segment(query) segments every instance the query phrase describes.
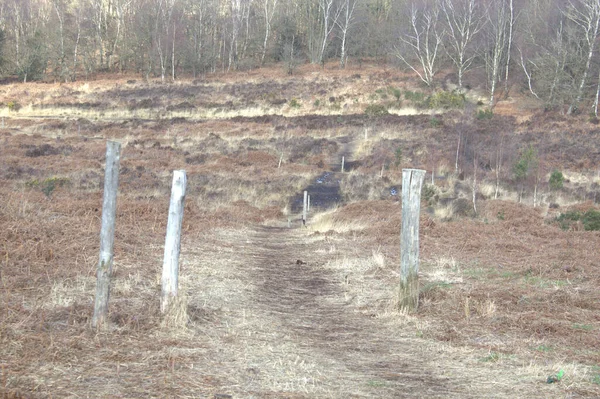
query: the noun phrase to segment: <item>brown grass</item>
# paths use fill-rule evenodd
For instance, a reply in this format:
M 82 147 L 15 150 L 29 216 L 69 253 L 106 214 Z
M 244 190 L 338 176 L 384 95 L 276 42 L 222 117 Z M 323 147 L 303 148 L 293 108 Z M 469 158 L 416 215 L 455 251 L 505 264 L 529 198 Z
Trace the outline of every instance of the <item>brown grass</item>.
M 106 80 L 64 85 L 7 85 L 0 90 L 0 102 L 19 97 L 25 106 L 17 115 L 4 112 L 6 125 L 0 136 L 0 397 L 214 397 L 220 393 L 240 397 L 600 397 L 599 304 L 600 271 L 594 249 L 600 245 L 598 232 L 562 231 L 552 219 L 565 209 L 548 209 L 550 199 L 534 210 L 530 193 L 522 203 L 489 200 L 494 174 L 481 168 L 477 217 L 464 216 L 456 203 L 470 199 L 468 162 L 462 162 L 463 176 L 453 176 L 456 114 L 441 115 L 442 128 L 433 127 L 428 116 L 394 116 L 372 119 L 359 114 L 378 87 L 412 88 L 405 75 L 368 66 L 365 70 L 338 71 L 328 66 L 325 72 L 306 65 L 291 79 L 280 69 L 209 77 L 205 82 L 181 82 L 174 85 Z M 567 121 L 532 112 L 512 114 L 506 105 L 489 125 L 471 125 L 471 138 L 484 158 L 493 156 L 495 122 L 510 130 L 514 143 L 544 143 L 544 164 L 566 170 L 570 180 L 559 194 L 561 204 L 586 202 L 577 209 L 594 207 L 594 156 L 584 120 Z M 420 310 L 415 315 L 400 314 L 398 308 L 400 198 L 390 195 L 390 187 L 399 187 L 403 166 L 436 168 L 438 200 L 422 206 L 421 235 Z M 98 252 L 105 142 L 107 138 L 123 142 L 109 331 L 97 333 L 90 329 Z M 160 272 L 171 172 L 183 168 L 188 174 L 178 306 L 166 317 L 159 313 Z M 289 215 L 290 199 L 327 170 L 337 169 L 342 154 L 355 168 L 339 178 L 344 204 L 310 217 L 307 228 L 301 227 L 297 215 Z M 502 199 L 515 197 L 516 189 L 507 165 L 503 173 Z M 397 147 L 402 147 L 403 164 L 380 172 L 382 162 L 392 162 Z M 298 98 L 300 110 L 272 104 L 279 98 Z M 558 384 L 546 384 L 546 378 L 562 369 L 566 377 Z M 156 98 L 156 107 L 131 110 L 145 98 Z M 579 130 L 575 135 L 562 134 L 567 125 Z M 49 117 L 30 119 L 43 109 Z M 326 104 L 313 110 L 316 98 Z M 196 108 L 183 110 L 184 100 Z M 173 120 L 181 112 L 187 119 Z M 371 129 L 365 143 L 364 128 Z M 167 112 L 168 105 L 182 108 Z

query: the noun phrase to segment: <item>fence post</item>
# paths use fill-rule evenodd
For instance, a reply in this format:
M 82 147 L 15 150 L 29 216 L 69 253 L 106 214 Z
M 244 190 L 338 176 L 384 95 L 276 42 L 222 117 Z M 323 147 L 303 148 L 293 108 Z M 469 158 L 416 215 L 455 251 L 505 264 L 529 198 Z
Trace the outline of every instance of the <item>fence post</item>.
M 402 192 L 402 210 L 401 233 L 401 277 L 399 299 L 400 308 L 404 311 L 417 311 L 419 294 L 418 280 L 419 258 L 419 222 L 421 189 L 425 174 L 425 170 L 411 169 L 403 169 Z
M 173 178 L 165 244 L 161 286 L 161 312 L 165 313 L 169 308 L 171 300 L 178 295 L 179 258 L 181 242 L 181 229 L 183 217 L 186 185 L 186 174 L 185 170 L 176 170 L 173 174 Z
M 345 158 L 346 157 L 342 156 L 341 168 L 341 172 L 344 173 L 345 159 Z
M 302 217 L 303 225 L 306 225 L 307 216 L 308 208 L 307 210 L 308 202 L 308 194 L 306 190 L 305 189 L 303 196 L 303 215 Z
M 121 144 L 113 141 L 108 141 L 107 145 L 103 200 L 101 231 L 100 236 L 100 249 L 99 262 L 97 268 L 97 282 L 93 316 L 92 323 L 92 328 L 103 328 L 107 326 L 107 319 L 108 305 L 110 293 L 110 280 L 112 272 L 113 262 L 113 253 L 116 215 L 116 205 L 118 186 L 120 156 Z

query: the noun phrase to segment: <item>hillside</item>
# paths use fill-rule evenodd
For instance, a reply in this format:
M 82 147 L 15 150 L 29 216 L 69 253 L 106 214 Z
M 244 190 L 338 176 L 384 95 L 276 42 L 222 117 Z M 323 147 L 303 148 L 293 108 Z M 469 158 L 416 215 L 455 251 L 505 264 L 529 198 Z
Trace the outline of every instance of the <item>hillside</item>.
M 458 397 L 600 397 L 600 268 L 597 261 L 600 235 L 596 229 L 600 154 L 596 119 L 544 111 L 541 105 L 515 92 L 489 112 L 479 104 L 483 90 L 475 87 L 462 96 L 451 90 L 425 91 L 410 75 L 373 66 L 345 70 L 303 66 L 291 77 L 281 68 L 266 68 L 247 73 L 218 74 L 168 85 L 123 75 L 66 84 L 29 83 L 0 85 L 0 283 L 0 398 L 88 397 L 335 398 L 360 397 Z M 96 279 L 106 139 L 122 142 L 114 270 L 108 331 L 95 332 L 90 328 Z M 404 315 L 396 309 L 399 272 L 401 170 L 408 167 L 427 169 L 421 216 L 420 311 Z M 181 260 L 181 313 L 174 318 L 162 318 L 159 311 L 160 276 L 172 170 L 185 169 L 188 176 Z M 313 203 L 306 228 L 299 218 L 299 198 L 307 188 Z M 562 173 L 561 186 L 548 183 L 554 171 Z M 548 377 L 562 370 L 565 374 L 557 383 L 547 383 Z

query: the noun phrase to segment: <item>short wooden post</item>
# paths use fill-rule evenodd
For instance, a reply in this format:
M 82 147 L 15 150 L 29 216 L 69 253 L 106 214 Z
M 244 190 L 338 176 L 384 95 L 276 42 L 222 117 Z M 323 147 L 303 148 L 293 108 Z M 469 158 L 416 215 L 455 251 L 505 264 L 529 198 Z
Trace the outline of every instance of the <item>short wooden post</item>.
M 161 285 L 161 312 L 164 313 L 168 310 L 172 299 L 176 297 L 178 292 L 179 259 L 181 239 L 181 229 L 183 217 L 186 185 L 186 174 L 185 170 L 176 170 L 173 175 L 173 179 L 165 243 L 164 256 Z
M 403 169 L 402 194 L 402 211 L 401 234 L 401 275 L 399 304 L 402 311 L 417 311 L 419 294 L 418 280 L 419 258 L 419 227 L 420 201 L 422 185 L 426 173 L 424 170 L 412 169 Z
M 107 327 L 107 321 L 108 305 L 110 293 L 110 280 L 112 272 L 113 262 L 113 253 L 116 215 L 116 205 L 118 186 L 120 156 L 121 144 L 113 141 L 108 141 L 107 145 L 103 200 L 102 217 L 100 239 L 100 249 L 99 262 L 97 268 L 97 282 L 92 327 L 100 329 Z
M 307 210 L 308 204 L 308 194 L 306 190 L 304 191 L 303 200 L 303 215 L 302 217 L 303 225 L 306 225 L 307 216 L 308 208 Z
M 346 157 L 342 156 L 341 168 L 341 172 L 344 173 L 345 159 L 345 158 Z

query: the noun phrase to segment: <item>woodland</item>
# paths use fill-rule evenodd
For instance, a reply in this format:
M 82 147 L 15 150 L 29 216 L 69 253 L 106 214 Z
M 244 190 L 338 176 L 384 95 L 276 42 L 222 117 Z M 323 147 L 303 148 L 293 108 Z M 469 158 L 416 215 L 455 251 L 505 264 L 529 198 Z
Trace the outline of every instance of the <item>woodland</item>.
M 489 106 L 494 106 L 494 95 L 507 96 L 511 84 L 545 103 L 547 107 L 570 113 L 580 110 L 582 101 L 597 115 L 600 73 L 597 39 L 600 34 L 600 0 L 444 0 L 440 1 L 406 0 L 3 0 L 0 4 L 0 42 L 1 72 L 6 79 L 60 81 L 65 82 L 92 78 L 102 72 L 124 72 L 140 74 L 146 78 L 160 77 L 164 81 L 174 81 L 180 76 L 202 77 L 208 73 L 257 69 L 267 63 L 281 62 L 290 74 L 303 63 L 322 64 L 337 58 L 341 69 L 349 62 L 361 65 L 366 59 L 392 65 L 417 74 L 424 86 L 434 88 L 451 81 L 457 90 L 480 84 L 487 91 Z

